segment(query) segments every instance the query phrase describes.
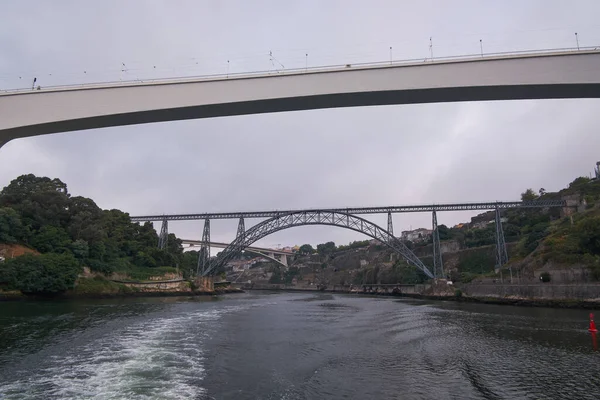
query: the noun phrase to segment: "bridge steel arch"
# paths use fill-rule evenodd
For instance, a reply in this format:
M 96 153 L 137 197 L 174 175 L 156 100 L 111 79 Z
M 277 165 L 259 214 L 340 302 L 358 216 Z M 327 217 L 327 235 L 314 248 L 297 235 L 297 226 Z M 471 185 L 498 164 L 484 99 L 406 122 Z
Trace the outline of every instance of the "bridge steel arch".
M 331 210 L 309 210 L 307 211 L 297 211 L 277 216 L 259 223 L 246 231 L 245 236 L 237 238 L 221 252 L 205 271 L 202 275 L 210 275 L 251 244 L 275 232 L 294 227 L 310 225 L 327 225 L 340 227 L 352 230 L 366 235 L 381 242 L 400 255 L 411 264 L 418 268 L 430 278 L 435 278 L 432 273 L 411 250 L 389 232 L 370 221 L 350 214 Z

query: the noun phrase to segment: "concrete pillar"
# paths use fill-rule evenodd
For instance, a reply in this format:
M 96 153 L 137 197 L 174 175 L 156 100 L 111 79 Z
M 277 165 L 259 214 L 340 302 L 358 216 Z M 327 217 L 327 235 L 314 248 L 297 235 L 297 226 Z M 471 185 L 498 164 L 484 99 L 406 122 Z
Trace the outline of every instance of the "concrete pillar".
M 287 267 L 288 266 L 287 259 L 287 255 L 283 254 L 282 253 L 280 261 Z

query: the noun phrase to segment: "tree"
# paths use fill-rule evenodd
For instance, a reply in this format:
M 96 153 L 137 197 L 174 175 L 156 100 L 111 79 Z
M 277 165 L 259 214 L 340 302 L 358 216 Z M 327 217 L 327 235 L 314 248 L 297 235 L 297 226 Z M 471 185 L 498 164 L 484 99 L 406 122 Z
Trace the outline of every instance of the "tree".
M 305 244 L 301 246 L 300 245 L 299 252 L 300 254 L 305 255 L 310 255 L 314 253 L 315 251 L 313 247 L 309 244 Z
M 11 285 L 26 294 L 58 294 L 74 287 L 77 278 L 82 269 L 77 261 L 72 255 L 62 254 L 46 254 L 38 255 L 26 254 L 7 261 L 3 267 L 7 268 L 12 271 L 11 275 L 12 279 Z
M 587 218 L 579 222 L 574 229 L 574 233 L 578 240 L 581 248 L 584 253 L 588 253 L 594 255 L 600 255 L 600 215 L 592 218 Z
M 544 188 L 540 188 L 539 191 L 539 195 L 540 197 L 545 195 L 546 194 L 546 190 Z
M 440 241 L 449 240 L 451 239 L 451 234 L 450 230 L 446 225 L 442 224 L 437 226 Z
M 88 258 L 89 254 L 89 247 L 87 242 L 83 240 L 80 239 L 75 241 L 71 243 L 69 247 L 74 256 L 78 259 L 82 260 Z
M 28 229 L 23 226 L 20 216 L 16 211 L 9 207 L 0 208 L 0 243 L 14 243 L 27 240 L 29 233 Z
M 333 253 L 336 249 L 336 247 L 334 242 L 331 241 L 324 244 L 321 244 L 317 245 L 317 252 L 321 255 L 328 255 Z
M 578 177 L 569 184 L 569 188 L 577 188 L 583 186 L 587 184 L 591 181 L 590 178 L 586 177 Z
M 19 213 L 24 224 L 31 226 L 33 230 L 39 230 L 42 226 L 50 225 L 58 227 L 62 227 L 66 226 L 69 216 L 69 196 L 66 185 L 58 179 L 52 179 L 45 177 L 37 177 L 32 174 L 20 176 L 14 180 L 0 192 L 0 206 L 7 206 L 12 208 Z
M 21 175 L 0 191 L 0 243 L 21 243 L 32 247 L 43 253 L 72 253 L 79 262 L 95 270 L 109 273 L 113 271 L 131 271 L 133 267 L 182 266 L 184 259 L 188 268 L 197 263 L 197 252 L 193 263 L 189 257 L 184 257 L 181 240 L 169 233 L 166 249 L 157 249 L 158 235 L 151 222 L 141 224 L 132 222 L 129 215 L 119 210 L 101 210 L 93 200 L 79 196 L 71 197 L 68 192 L 67 185 L 60 180 L 30 175 Z
M 148 254 L 144 252 L 140 251 L 134 257 L 133 261 L 135 265 L 142 267 L 156 267 L 157 265 L 156 261 L 153 257 Z
M 537 199 L 538 197 L 538 195 L 530 188 L 528 188 L 525 192 L 521 193 L 521 200 L 524 201 L 533 201 Z
M 59 227 L 48 225 L 42 227 L 39 231 L 32 236 L 31 240 L 31 244 L 34 248 L 43 253 L 49 252 L 62 253 L 68 250 L 71 243 L 71 239 L 65 230 Z

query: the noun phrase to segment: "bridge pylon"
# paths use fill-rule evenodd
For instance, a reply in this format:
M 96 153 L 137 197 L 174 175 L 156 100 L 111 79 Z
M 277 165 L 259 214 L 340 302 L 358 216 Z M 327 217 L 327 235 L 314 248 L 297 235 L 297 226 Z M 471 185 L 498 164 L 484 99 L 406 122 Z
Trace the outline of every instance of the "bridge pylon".
M 211 243 L 210 234 L 210 219 L 206 218 L 204 222 L 204 225 L 202 238 L 200 251 L 198 257 L 197 275 L 203 275 L 208 266 L 210 258 L 210 241 Z
M 392 214 L 389 210 L 388 212 L 388 223 L 387 225 L 388 229 L 387 229 L 389 233 L 393 236 L 394 236 L 393 231 L 393 221 Z
M 158 245 L 159 249 L 165 249 L 167 244 L 168 238 L 168 221 L 166 218 L 162 220 L 162 223 L 160 232 L 158 240 Z
M 243 216 L 239 218 L 239 221 L 237 231 L 237 238 L 243 238 L 243 237 L 245 234 L 245 225 L 244 218 Z
M 503 231 L 500 210 L 497 206 L 495 209 L 495 224 L 496 230 L 495 234 L 496 238 L 496 264 L 495 269 L 497 273 L 508 261 L 508 257 L 504 234 Z
M 434 278 L 444 278 L 444 273 L 442 256 L 441 249 L 437 219 L 437 214 L 435 208 L 432 213 L 432 222 L 433 250 L 433 270 Z

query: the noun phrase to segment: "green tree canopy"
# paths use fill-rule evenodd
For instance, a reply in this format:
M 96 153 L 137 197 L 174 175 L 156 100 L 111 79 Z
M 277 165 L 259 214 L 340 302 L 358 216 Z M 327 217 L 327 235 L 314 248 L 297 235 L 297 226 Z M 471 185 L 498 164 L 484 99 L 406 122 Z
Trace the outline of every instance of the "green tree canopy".
M 50 254 L 37 255 L 27 254 L 7 261 L 0 266 L 4 270 L 4 274 L 11 277 L 10 285 L 26 294 L 57 294 L 73 288 L 81 268 L 78 261 L 71 255 L 63 254 Z
M 524 201 L 533 201 L 537 199 L 539 197 L 538 196 L 533 189 L 529 188 L 525 191 L 526 192 L 521 193 L 521 200 Z
M 305 255 L 309 255 L 314 253 L 315 251 L 311 244 L 305 244 L 301 246 L 300 245 L 299 252 L 300 254 Z
M 0 243 L 18 243 L 16 242 L 27 240 L 30 231 L 24 226 L 18 213 L 13 209 L 9 207 L 2 207 L 0 210 Z
M 326 255 L 331 254 L 336 251 L 336 246 L 334 242 L 331 241 L 326 243 L 317 245 L 317 252 L 321 255 Z
M 32 174 L 20 176 L 14 180 L 0 192 L 0 206 L 10 207 L 19 213 L 24 224 L 32 227 L 33 230 L 37 230 L 46 225 L 50 225 L 58 227 L 65 227 L 69 218 L 69 196 L 66 185 L 58 179 L 52 179 L 45 177 L 37 177 Z
M 575 227 L 575 235 L 579 241 L 579 244 L 584 253 L 588 253 L 594 255 L 600 255 L 600 216 L 596 216 L 596 217 L 584 219 Z
M 92 199 L 79 196 L 71 197 L 68 192 L 67 185 L 60 180 L 31 175 L 21 175 L 0 191 L 0 243 L 18 243 L 34 248 L 42 253 L 63 253 L 73 255 L 80 263 L 100 272 L 108 272 L 136 267 L 146 267 L 151 268 L 156 266 L 175 267 L 180 265 L 184 259 L 181 241 L 173 234 L 169 235 L 166 249 L 157 249 L 158 236 L 152 224 L 148 222 L 143 224 L 133 223 L 128 214 L 118 210 L 101 210 Z

